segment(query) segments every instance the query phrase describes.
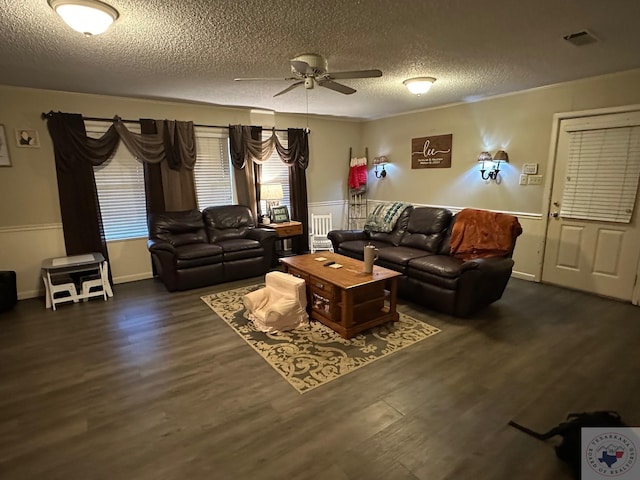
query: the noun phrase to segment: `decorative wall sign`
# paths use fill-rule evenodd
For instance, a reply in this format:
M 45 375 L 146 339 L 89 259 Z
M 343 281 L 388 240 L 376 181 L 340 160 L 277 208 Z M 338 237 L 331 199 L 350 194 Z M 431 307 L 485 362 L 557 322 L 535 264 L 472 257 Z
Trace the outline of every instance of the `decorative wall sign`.
M 275 206 L 271 208 L 271 220 L 275 223 L 280 223 L 289 222 L 290 220 L 287 205 L 281 206 Z
M 417 138 L 411 139 L 411 169 L 426 168 L 451 168 L 452 140 L 452 134 L 443 135 Z
M 7 142 L 4 127 L 4 125 L 0 124 L 0 166 L 11 166 L 11 162 L 10 160 Z
M 37 130 L 33 129 L 15 129 L 16 146 L 26 148 L 39 148 L 40 146 L 38 134 Z

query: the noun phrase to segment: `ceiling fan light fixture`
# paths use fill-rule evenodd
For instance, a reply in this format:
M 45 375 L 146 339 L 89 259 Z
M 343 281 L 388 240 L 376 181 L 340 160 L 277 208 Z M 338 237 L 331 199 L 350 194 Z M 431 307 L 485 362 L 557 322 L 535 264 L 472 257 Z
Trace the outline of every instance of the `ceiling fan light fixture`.
M 48 0 L 50 7 L 73 29 L 88 36 L 97 35 L 106 31 L 109 27 L 119 16 L 118 11 L 109 5 L 97 0 Z
M 419 95 L 426 93 L 429 91 L 432 85 L 436 80 L 434 77 L 415 77 L 403 81 L 403 83 L 412 94 Z

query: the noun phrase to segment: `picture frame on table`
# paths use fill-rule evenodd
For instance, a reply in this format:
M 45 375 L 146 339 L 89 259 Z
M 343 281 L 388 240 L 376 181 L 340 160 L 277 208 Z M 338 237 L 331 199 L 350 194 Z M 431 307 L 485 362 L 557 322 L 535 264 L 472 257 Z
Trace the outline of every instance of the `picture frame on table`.
M 4 125 L 0 124 L 0 167 L 11 167 L 12 165 L 10 159 L 8 147 Z
M 290 220 L 288 209 L 286 205 L 278 206 L 271 207 L 271 222 L 276 223 L 280 223 L 289 222 Z
M 40 148 L 39 136 L 37 130 L 33 129 L 25 128 L 21 128 L 19 129 L 15 129 L 15 134 L 16 146 L 22 148 Z

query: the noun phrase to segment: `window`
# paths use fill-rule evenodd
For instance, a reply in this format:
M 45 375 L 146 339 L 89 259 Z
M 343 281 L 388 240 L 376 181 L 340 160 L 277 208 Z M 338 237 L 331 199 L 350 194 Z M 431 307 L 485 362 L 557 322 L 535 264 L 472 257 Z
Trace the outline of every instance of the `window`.
M 197 158 L 194 170 L 194 176 L 198 207 L 201 210 L 210 206 L 233 204 L 230 161 L 228 143 L 228 133 L 215 132 L 208 128 L 196 128 L 196 140 Z
M 281 184 L 283 189 L 283 199 L 278 202 L 282 205 L 286 205 L 291 216 L 290 190 L 289 183 L 289 167 L 281 159 L 275 149 L 269 159 L 262 164 L 262 170 L 261 183 L 270 183 Z M 288 147 L 287 132 L 275 132 L 280 142 L 285 148 Z M 262 137 L 263 141 L 271 137 L 272 133 L 270 130 L 263 130 Z M 266 202 L 261 200 L 261 210 L 263 213 L 267 211 Z
M 148 232 L 146 218 L 146 208 L 143 165 L 135 160 L 124 144 L 120 143 L 113 157 L 101 165 L 94 168 L 94 172 L 106 240 L 116 240 L 133 238 L 148 237 Z M 111 123 L 99 122 L 85 122 L 88 136 L 98 138 L 104 134 L 109 127 Z M 132 132 L 139 133 L 140 129 L 138 125 L 127 125 Z
M 94 171 L 106 240 L 116 240 L 136 238 L 146 238 L 148 234 L 146 215 L 146 201 L 143 164 L 135 160 L 124 144 L 120 143 L 113 157 L 102 165 L 94 168 Z M 228 142 L 228 134 L 214 131 L 209 128 L 195 128 L 197 157 L 194 169 L 194 178 L 198 207 L 202 209 L 209 206 L 233 204 Z M 96 138 L 102 136 L 111 123 L 101 122 L 85 122 L 88 136 Z M 134 133 L 140 133 L 139 125 L 131 124 L 126 127 Z
M 626 223 L 630 222 L 634 207 L 640 174 L 640 127 L 618 127 L 612 128 L 574 131 L 569 132 L 570 138 L 565 187 L 561 207 L 561 215 L 566 218 L 571 218 Z

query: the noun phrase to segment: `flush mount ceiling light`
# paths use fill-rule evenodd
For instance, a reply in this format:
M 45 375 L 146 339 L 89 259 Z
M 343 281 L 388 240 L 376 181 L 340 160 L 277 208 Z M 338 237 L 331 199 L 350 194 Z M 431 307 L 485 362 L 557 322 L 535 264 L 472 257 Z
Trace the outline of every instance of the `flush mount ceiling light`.
M 435 78 L 431 77 L 417 77 L 405 80 L 403 83 L 408 89 L 412 94 L 419 95 L 423 94 L 428 92 L 432 85 L 436 80 Z
M 106 31 L 111 24 L 119 17 L 118 11 L 106 4 L 97 0 L 47 0 L 52 9 L 73 29 L 88 36 L 97 35 Z

